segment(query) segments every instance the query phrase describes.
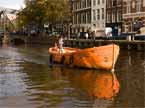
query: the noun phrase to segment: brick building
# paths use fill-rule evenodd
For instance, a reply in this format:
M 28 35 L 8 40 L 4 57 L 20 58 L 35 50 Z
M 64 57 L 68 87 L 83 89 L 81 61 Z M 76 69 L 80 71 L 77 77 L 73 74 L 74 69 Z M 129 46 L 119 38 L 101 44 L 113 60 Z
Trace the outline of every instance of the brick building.
M 88 28 L 89 29 L 91 26 L 91 0 L 73 0 L 72 3 L 72 14 L 73 12 L 72 17 L 72 25 L 71 29 L 72 27 L 72 32 L 73 34 L 77 34 L 79 32 L 86 32 Z
M 134 33 L 132 32 L 138 33 L 139 29 L 145 24 L 145 0 L 123 0 L 123 32 L 128 33 Z
M 108 27 L 112 28 L 112 35 L 117 36 L 120 32 L 121 34 L 122 26 L 122 12 L 123 4 L 123 0 L 106 0 L 106 27 Z
M 105 30 L 105 22 L 106 18 L 105 20 L 106 16 L 106 0 L 92 0 L 91 13 L 92 17 L 90 18 L 92 18 L 91 22 L 92 26 L 92 31 L 94 26 L 92 25 L 94 25 L 97 27 L 94 29 L 99 30 Z

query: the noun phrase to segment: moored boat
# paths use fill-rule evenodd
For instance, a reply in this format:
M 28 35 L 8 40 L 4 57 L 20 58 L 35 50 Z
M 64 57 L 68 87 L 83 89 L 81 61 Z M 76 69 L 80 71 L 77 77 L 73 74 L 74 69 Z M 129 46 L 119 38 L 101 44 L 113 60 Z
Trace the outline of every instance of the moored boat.
M 59 48 L 53 47 L 49 48 L 49 53 L 51 54 L 50 59 L 51 57 L 51 61 L 59 63 L 63 63 L 65 65 L 81 67 L 85 68 L 98 69 L 107 69 L 105 70 L 113 69 L 117 60 L 119 53 L 119 46 L 115 44 L 110 44 L 108 45 L 107 45 L 96 47 L 89 48 L 83 49 L 72 48 L 66 47 L 63 48 L 63 52 L 60 51 Z

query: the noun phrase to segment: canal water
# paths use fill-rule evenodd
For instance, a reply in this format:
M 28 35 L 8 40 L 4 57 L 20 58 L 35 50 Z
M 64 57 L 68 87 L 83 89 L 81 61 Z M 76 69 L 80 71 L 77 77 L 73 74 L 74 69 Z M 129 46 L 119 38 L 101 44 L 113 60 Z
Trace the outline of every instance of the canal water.
M 145 76 L 145 52 L 125 51 L 121 51 L 115 68 L 115 72 L 113 73 L 107 71 L 99 70 L 94 70 L 71 68 L 65 67 L 60 65 L 56 65 L 51 68 L 48 64 L 48 60 L 49 56 L 48 51 L 49 46 L 28 46 L 13 46 L 12 47 L 2 46 L 0 48 L 0 108 L 143 108 L 145 107 L 144 103 L 145 101 L 144 97 L 145 93 L 145 88 L 144 90 L 145 82 L 144 80 Z

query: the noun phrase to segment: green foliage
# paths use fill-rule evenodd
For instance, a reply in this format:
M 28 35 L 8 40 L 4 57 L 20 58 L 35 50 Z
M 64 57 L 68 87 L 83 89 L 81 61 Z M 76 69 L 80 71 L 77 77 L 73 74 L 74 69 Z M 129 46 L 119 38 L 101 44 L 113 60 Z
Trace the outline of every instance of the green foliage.
M 46 23 L 54 24 L 52 23 L 54 23 L 67 21 L 69 16 L 69 9 L 68 0 L 30 0 L 32 1 L 28 0 L 25 0 L 26 7 L 21 11 L 18 13 L 19 25 L 19 26 L 23 27 L 21 26 L 33 25 L 35 24 L 37 26 L 41 26 Z

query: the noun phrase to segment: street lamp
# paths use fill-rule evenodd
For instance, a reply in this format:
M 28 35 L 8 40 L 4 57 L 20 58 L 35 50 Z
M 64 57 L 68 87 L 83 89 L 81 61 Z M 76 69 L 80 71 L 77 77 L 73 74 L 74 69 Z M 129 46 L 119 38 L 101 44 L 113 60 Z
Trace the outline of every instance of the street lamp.
M 6 19 L 5 10 L 3 14 L 4 27 L 4 37 L 6 33 L 6 26 L 5 21 L 6 23 Z
M 69 38 L 70 40 L 72 33 L 72 23 L 70 23 L 69 26 L 69 32 L 70 30 Z
M 3 13 L 3 27 L 4 33 L 3 40 L 2 40 L 4 45 L 8 44 L 9 42 L 8 38 L 6 34 L 6 10 L 4 10 Z

